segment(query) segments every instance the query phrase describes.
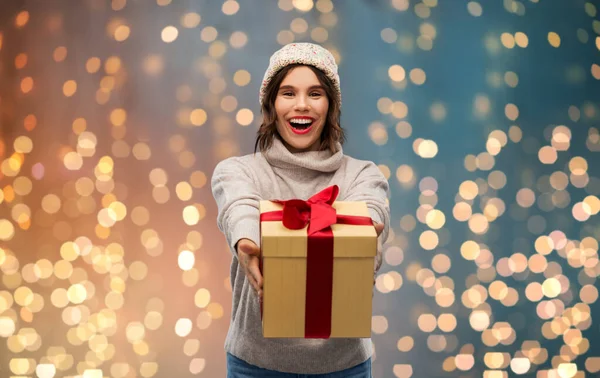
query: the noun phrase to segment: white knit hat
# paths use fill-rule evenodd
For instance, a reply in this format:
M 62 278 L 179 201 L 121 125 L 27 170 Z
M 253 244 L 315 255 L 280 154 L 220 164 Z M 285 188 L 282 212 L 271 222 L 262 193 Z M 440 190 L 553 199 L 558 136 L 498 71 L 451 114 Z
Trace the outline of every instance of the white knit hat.
M 326 76 L 331 79 L 338 94 L 339 101 L 341 107 L 341 91 L 337 65 L 333 56 L 328 50 L 318 45 L 310 43 L 292 43 L 286 45 L 272 55 L 269 62 L 269 66 L 266 71 L 260 88 L 259 97 L 260 104 L 262 105 L 266 93 L 266 89 L 269 83 L 279 70 L 291 64 L 301 64 L 313 66 L 324 72 Z

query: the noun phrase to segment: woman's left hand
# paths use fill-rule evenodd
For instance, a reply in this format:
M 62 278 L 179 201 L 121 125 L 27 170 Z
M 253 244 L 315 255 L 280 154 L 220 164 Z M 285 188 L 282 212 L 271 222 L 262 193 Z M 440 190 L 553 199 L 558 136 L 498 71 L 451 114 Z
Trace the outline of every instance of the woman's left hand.
M 384 224 L 382 223 L 374 223 L 374 226 L 378 237 L 380 236 L 384 229 Z
M 374 222 L 374 226 L 378 237 L 380 236 L 384 229 L 384 224 L 382 223 L 378 223 Z M 375 285 L 376 281 L 375 282 L 375 277 L 374 275 L 373 281 L 373 285 Z

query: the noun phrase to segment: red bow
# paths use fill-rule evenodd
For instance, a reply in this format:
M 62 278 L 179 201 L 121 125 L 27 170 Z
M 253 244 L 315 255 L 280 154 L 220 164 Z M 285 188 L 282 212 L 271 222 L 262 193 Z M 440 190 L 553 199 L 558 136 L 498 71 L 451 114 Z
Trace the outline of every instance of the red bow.
M 331 206 L 337 197 L 340 189 L 337 185 L 333 185 L 316 194 L 305 201 L 297 199 L 293 199 L 285 201 L 277 200 L 272 202 L 278 203 L 283 205 L 283 225 L 289 229 L 303 229 L 308 223 L 308 236 L 315 234 L 316 232 L 324 230 L 337 222 L 337 214 L 335 209 Z

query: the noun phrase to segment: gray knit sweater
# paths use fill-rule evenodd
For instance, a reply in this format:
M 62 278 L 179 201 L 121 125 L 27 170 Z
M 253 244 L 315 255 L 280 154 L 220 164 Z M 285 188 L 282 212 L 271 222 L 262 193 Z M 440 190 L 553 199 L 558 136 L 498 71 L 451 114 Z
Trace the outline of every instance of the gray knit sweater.
M 343 370 L 364 362 L 372 355 L 371 338 L 355 339 L 267 339 L 262 337 L 262 331 L 259 300 L 246 278 L 242 267 L 238 263 L 235 245 L 242 238 L 250 239 L 260 246 L 259 221 L 259 200 L 300 198 L 305 200 L 322 189 L 335 184 L 340 188 L 338 201 L 362 201 L 366 202 L 373 220 L 386 226 L 378 241 L 379 246 L 375 263 L 375 273 L 381 265 L 381 245 L 387 238 L 389 225 L 388 182 L 374 163 L 344 156 L 341 145 L 337 146 L 337 151 L 334 155 L 329 151 L 314 151 L 292 154 L 277 137 L 272 146 L 264 155 L 259 153 L 225 159 L 216 166 L 211 183 L 213 195 L 218 206 L 218 227 L 224 233 L 233 255 L 231 266 L 232 306 L 231 322 L 225 343 L 225 350 L 250 364 L 267 369 L 300 374 L 320 374 Z

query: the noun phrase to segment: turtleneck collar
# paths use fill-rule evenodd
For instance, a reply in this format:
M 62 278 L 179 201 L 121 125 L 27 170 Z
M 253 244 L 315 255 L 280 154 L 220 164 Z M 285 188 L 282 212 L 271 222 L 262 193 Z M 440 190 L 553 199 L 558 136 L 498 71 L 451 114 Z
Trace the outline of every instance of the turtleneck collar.
M 275 137 L 271 146 L 264 154 L 265 159 L 273 166 L 280 168 L 295 170 L 299 168 L 303 168 L 310 171 L 323 172 L 333 172 L 340 168 L 343 160 L 343 152 L 341 144 L 338 142 L 336 145 L 336 152 L 332 154 L 329 149 L 321 151 L 310 151 L 295 153 L 290 152 L 285 146 L 279 137 Z

